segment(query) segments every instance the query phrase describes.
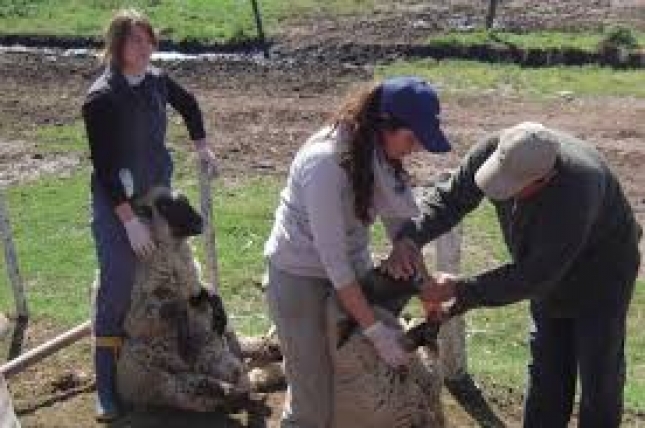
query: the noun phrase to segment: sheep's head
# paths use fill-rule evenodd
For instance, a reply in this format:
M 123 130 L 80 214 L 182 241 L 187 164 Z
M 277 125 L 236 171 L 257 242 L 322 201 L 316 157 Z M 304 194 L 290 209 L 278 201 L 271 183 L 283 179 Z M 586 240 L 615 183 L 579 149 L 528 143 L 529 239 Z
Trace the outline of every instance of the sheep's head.
M 173 238 L 180 239 L 201 234 L 203 230 L 203 221 L 202 217 L 190 204 L 186 196 L 180 193 L 164 187 L 155 187 L 151 191 L 135 204 L 135 209 L 138 215 L 149 220 L 155 232 L 159 232 L 159 228 L 164 225 L 167 229 L 167 231 Z M 164 222 L 158 222 L 161 218 Z

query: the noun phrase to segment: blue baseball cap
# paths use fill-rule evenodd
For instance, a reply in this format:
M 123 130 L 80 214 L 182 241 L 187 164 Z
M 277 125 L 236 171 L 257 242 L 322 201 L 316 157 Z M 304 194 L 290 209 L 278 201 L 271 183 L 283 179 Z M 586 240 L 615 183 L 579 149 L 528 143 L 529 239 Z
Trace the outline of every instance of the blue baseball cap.
M 386 114 L 401 122 L 414 133 L 426 150 L 435 153 L 445 153 L 452 149 L 440 126 L 440 104 L 435 90 L 425 81 L 417 77 L 395 77 L 386 80 L 382 83 L 381 112 Z

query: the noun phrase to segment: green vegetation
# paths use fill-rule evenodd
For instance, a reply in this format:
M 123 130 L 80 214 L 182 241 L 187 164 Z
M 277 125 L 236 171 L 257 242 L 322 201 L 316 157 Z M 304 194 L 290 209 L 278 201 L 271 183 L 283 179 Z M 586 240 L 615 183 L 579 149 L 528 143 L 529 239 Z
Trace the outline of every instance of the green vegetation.
M 620 25 L 609 28 L 604 35 L 601 44 L 605 46 L 628 49 L 635 49 L 642 45 L 638 35 L 633 32 L 629 27 L 621 26 Z
M 160 29 L 162 37 L 178 41 L 183 40 L 196 40 L 214 42 L 237 41 L 254 38 L 256 34 L 254 20 L 250 0 L 35 0 L 14 0 L 0 2 L 0 32 L 7 34 L 29 34 L 97 36 L 102 34 L 103 29 L 113 12 L 123 7 L 134 7 L 147 12 L 156 28 Z M 288 2 L 279 0 L 264 0 L 259 2 L 261 7 L 265 24 L 270 32 L 278 28 L 283 20 L 295 16 L 313 14 L 339 14 L 352 12 L 360 8 L 364 10 L 372 7 L 374 0 L 335 0 L 320 2 L 313 0 L 293 0 Z
M 526 97 L 545 97 L 554 96 L 563 91 L 571 91 L 574 95 L 593 96 L 626 96 L 645 97 L 645 89 L 643 73 L 637 70 L 620 71 L 596 66 L 572 67 L 554 67 L 531 69 L 512 64 L 490 64 L 471 61 L 452 61 L 419 60 L 421 61 L 403 62 L 378 67 L 376 72 L 380 77 L 395 75 L 419 75 L 438 85 L 441 90 L 448 93 L 460 93 L 495 90 L 505 93 L 519 95 Z
M 36 141 L 38 151 L 42 153 L 81 153 L 87 151 L 87 141 L 83 124 L 80 120 L 70 124 L 40 126 L 25 132 L 25 137 L 32 141 Z
M 602 43 L 607 43 L 629 49 L 633 49 L 645 44 L 645 34 L 635 32 L 626 27 L 617 26 L 608 28 L 604 33 L 543 31 L 523 33 L 496 31 L 487 31 L 483 30 L 467 32 L 453 32 L 431 36 L 428 40 L 428 44 L 432 46 L 440 46 L 463 47 L 484 45 L 495 46 L 511 46 L 520 49 L 577 49 L 589 52 L 597 52 Z

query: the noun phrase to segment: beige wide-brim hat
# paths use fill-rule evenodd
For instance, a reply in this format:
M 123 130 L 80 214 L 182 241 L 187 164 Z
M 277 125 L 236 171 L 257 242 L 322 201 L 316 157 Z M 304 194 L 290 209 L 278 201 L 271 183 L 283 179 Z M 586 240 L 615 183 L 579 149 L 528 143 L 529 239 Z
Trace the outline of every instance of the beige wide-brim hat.
M 544 177 L 552 171 L 556 163 L 559 151 L 559 142 L 556 134 L 539 123 L 525 122 L 503 130 L 500 134 L 498 147 L 480 167 L 475 174 L 475 182 L 487 197 L 493 200 L 506 200 L 512 198 L 531 183 Z

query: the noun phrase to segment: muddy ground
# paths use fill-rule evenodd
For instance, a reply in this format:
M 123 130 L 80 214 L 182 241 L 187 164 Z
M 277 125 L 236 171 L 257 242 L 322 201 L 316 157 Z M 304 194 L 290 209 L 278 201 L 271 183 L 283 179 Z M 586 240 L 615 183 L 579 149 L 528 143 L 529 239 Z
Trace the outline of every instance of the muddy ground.
M 275 39 L 276 60 L 241 59 L 212 62 L 169 63 L 162 65 L 198 95 L 205 115 L 210 141 L 220 158 L 223 176 L 229 179 L 267 174 L 284 175 L 295 150 L 311 132 L 321 125 L 349 87 L 372 78 L 377 57 L 360 49 L 339 61 L 335 54 L 345 41 L 383 44 L 419 41 L 438 28 L 475 24 L 484 16 L 465 1 L 425 2 L 407 0 L 368 16 L 336 18 L 321 17 L 293 20 Z M 409 167 L 421 182 L 448 168 L 454 167 L 469 145 L 489 132 L 525 120 L 539 121 L 567 130 L 594 143 L 606 155 L 613 169 L 618 173 L 641 220 L 645 220 L 645 100 L 632 98 L 554 98 L 537 101 L 501 93 L 490 92 L 447 97 L 444 101 L 445 128 L 456 149 L 447 156 L 418 155 Z M 89 58 L 0 53 L 0 183 L 20 183 L 47 174 L 62 174 L 89 164 L 85 154 L 57 154 L 36 146 L 33 135 L 40 126 L 76 124 L 83 95 L 98 70 L 95 61 Z M 25 427 L 93 427 L 89 343 L 83 341 L 9 381 L 12 392 Z M 510 28 L 594 28 L 616 19 L 639 23 L 642 11 L 610 9 L 607 1 L 592 1 L 580 7 L 573 1 L 530 2 L 514 0 L 500 8 L 500 24 Z M 210 416 L 164 415 L 163 424 L 143 419 L 122 421 L 119 426 L 247 426 L 245 415 L 226 420 Z M 516 392 L 485 384 L 490 401 L 509 426 L 518 426 L 521 414 L 521 399 Z M 36 345 L 60 330 L 55 326 L 37 323 L 26 334 L 25 349 Z M 473 421 L 446 395 L 449 419 L 454 427 L 475 426 Z M 277 420 L 282 394 L 268 395 L 269 426 Z M 645 426 L 643 415 L 628 415 L 627 426 Z

